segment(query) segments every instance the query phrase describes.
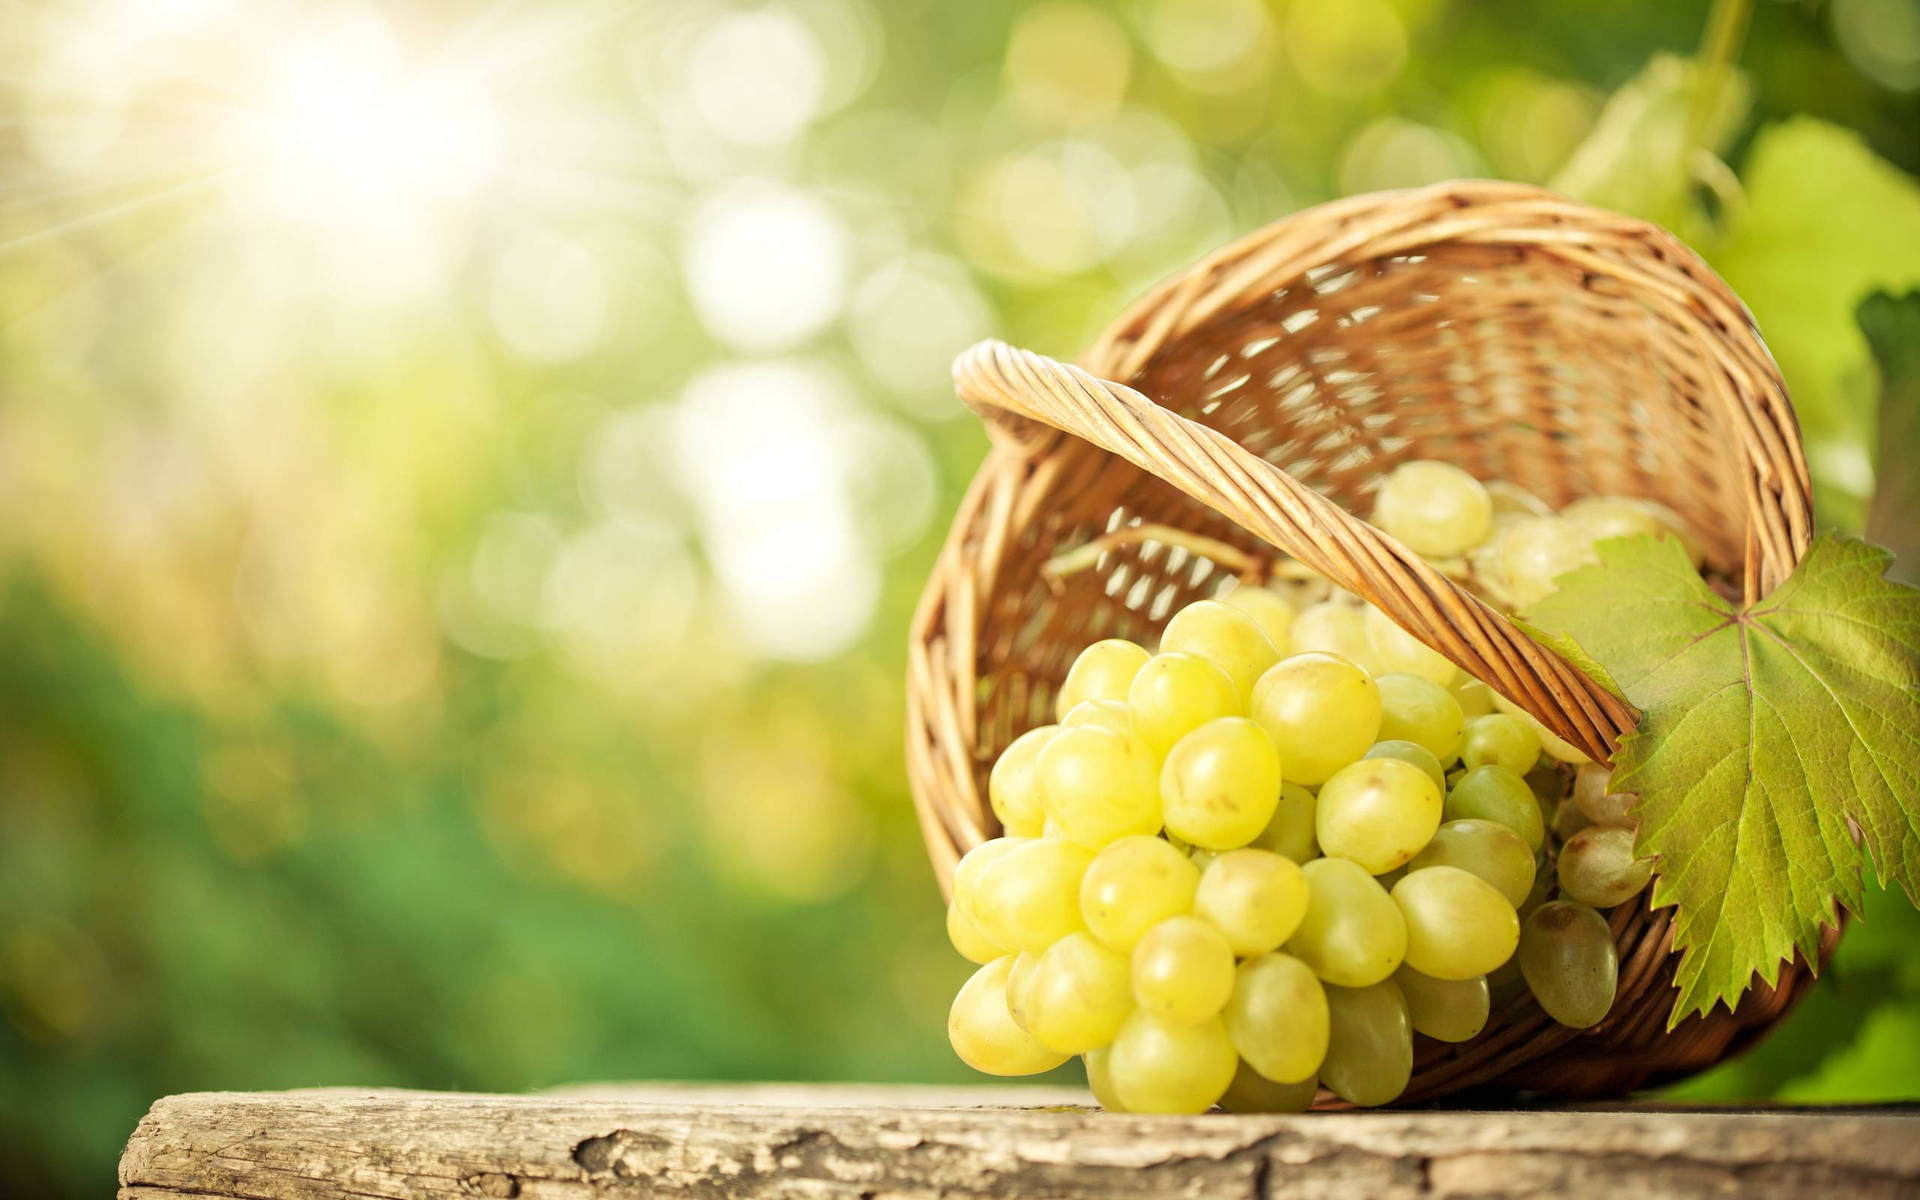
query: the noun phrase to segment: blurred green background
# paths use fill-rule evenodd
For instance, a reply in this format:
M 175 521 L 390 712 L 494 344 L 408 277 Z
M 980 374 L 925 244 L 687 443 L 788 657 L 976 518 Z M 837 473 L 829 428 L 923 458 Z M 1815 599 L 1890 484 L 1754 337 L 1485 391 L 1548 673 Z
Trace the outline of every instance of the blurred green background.
M 1858 530 L 1876 484 L 1909 471 L 1920 423 L 1876 447 L 1880 371 L 1853 314 L 1868 291 L 1920 283 L 1920 0 L 1762 0 L 1708 57 L 1738 56 L 1739 72 L 1691 66 L 1709 11 L 1669 0 L 1055 0 L 781 0 L 748 4 L 5 0 L 0 29 L 0 1193 L 100 1195 L 132 1123 L 161 1093 L 345 1083 L 509 1090 L 604 1078 L 965 1079 L 943 1042 L 946 1002 L 969 968 L 949 950 L 902 778 L 904 627 L 942 529 L 986 441 L 947 388 L 950 356 L 987 334 L 1068 356 L 1149 282 L 1238 233 L 1327 197 L 1468 174 L 1540 181 L 1669 223 L 1750 301 L 1800 403 L 1826 523 Z M 1874 904 L 1786 1035 L 1685 1088 L 1687 1095 L 1859 1099 L 1920 1095 L 1920 922 L 1897 897 Z M 1912 507 L 1881 504 L 1875 535 L 1912 545 Z

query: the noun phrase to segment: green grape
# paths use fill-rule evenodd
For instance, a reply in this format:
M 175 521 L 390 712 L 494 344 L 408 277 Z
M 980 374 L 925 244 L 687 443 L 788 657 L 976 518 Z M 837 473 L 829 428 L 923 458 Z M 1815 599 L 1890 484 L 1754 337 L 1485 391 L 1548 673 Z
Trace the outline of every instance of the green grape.
M 1177 916 L 1166 919 L 1147 931 L 1131 953 L 1131 977 L 1133 998 L 1140 1008 L 1168 1021 L 1184 1024 L 1198 1023 L 1217 1016 L 1225 1006 L 1233 989 L 1235 969 L 1233 951 L 1224 934 L 1203 920 L 1189 916 Z
M 1382 673 L 1406 673 L 1426 678 L 1444 687 L 1451 683 L 1459 671 L 1453 662 L 1399 626 L 1384 611 L 1369 605 L 1365 610 L 1364 620 L 1374 660 Z
M 1155 753 L 1164 755 L 1176 741 L 1199 726 L 1220 717 L 1243 714 L 1242 700 L 1230 676 L 1211 662 L 1194 654 L 1158 653 L 1143 666 L 1130 684 L 1126 704 L 1132 715 L 1133 728 Z
M 1556 580 L 1562 575 L 1596 560 L 1591 539 L 1578 527 L 1556 516 L 1529 516 L 1510 523 L 1502 534 L 1496 554 L 1499 586 L 1513 607 L 1521 612 L 1557 590 Z
M 1652 859 L 1636 857 L 1633 831 L 1625 827 L 1596 825 L 1583 830 L 1565 843 L 1558 855 L 1558 879 L 1562 893 L 1573 900 L 1598 908 L 1609 908 L 1632 899 L 1644 889 L 1651 878 Z
M 1244 846 L 1263 830 L 1274 813 L 1281 786 L 1281 757 L 1263 727 L 1244 717 L 1222 717 L 1206 723 L 1181 738 L 1168 753 L 1159 775 L 1162 813 L 1168 832 L 1191 844 L 1213 850 Z
M 1541 741 L 1534 729 L 1525 722 L 1506 714 L 1494 713 L 1467 720 L 1459 753 L 1462 763 L 1469 768 L 1497 764 L 1522 775 L 1533 769 L 1541 754 Z
M 1552 810 L 1552 816 L 1548 823 L 1550 831 L 1559 842 L 1563 844 L 1594 824 L 1583 810 L 1569 798 L 1555 805 Z
M 1515 911 L 1523 925 L 1529 916 L 1549 899 L 1556 874 L 1551 868 L 1547 855 L 1544 851 L 1535 858 L 1535 877 L 1526 897 Z
M 1543 844 L 1545 832 L 1544 821 L 1538 801 L 1524 779 L 1505 767 L 1490 765 L 1470 769 L 1457 780 L 1445 801 L 1445 820 L 1476 819 L 1493 821 L 1514 830 L 1536 852 Z
M 1447 689 L 1429 679 L 1407 674 L 1384 674 L 1377 678 L 1382 714 L 1378 735 L 1379 740 L 1409 740 L 1425 747 L 1443 764 L 1451 763 L 1457 755 L 1464 728 L 1464 719 L 1458 702 Z
M 1290 652 L 1292 626 L 1296 615 L 1293 605 L 1283 596 L 1267 588 L 1243 585 L 1236 587 L 1221 598 L 1224 603 L 1246 614 L 1255 622 L 1282 656 Z
M 1578 765 L 1591 761 L 1586 754 L 1548 729 L 1535 717 L 1510 700 L 1496 692 L 1491 692 L 1491 700 L 1497 711 L 1514 716 L 1529 724 L 1541 741 L 1543 753 L 1557 761 Z
M 1449 463 L 1421 460 L 1402 463 L 1382 481 L 1376 500 L 1373 523 L 1420 555 L 1443 558 L 1459 555 L 1485 538 L 1492 522 L 1493 503 L 1485 487 L 1471 475 Z
M 1551 515 L 1552 508 L 1531 492 L 1506 480 L 1488 481 L 1486 485 L 1496 515 L 1504 513 L 1513 513 L 1529 515 Z
M 1129 958 L 1105 948 L 1084 932 L 1063 937 L 1040 956 L 1020 995 L 1021 1024 L 1044 1046 L 1063 1053 L 1079 1054 L 1108 1045 L 1134 1006 L 1130 986 Z
M 1108 948 L 1123 954 L 1132 952 L 1143 933 L 1166 918 L 1190 913 L 1201 870 L 1175 847 L 1158 837 L 1132 836 L 1110 843 L 1093 858 L 1082 879 L 1078 901 L 1084 921 L 1090 933 Z
M 1225 1111 L 1233 1113 L 1300 1113 L 1308 1110 L 1316 1098 L 1319 1086 L 1316 1074 L 1296 1083 L 1277 1083 L 1264 1077 L 1243 1059 L 1238 1065 L 1233 1080 L 1218 1102 Z
M 1642 535 L 1676 537 L 1697 568 L 1703 560 L 1701 547 L 1684 521 L 1665 505 L 1644 498 L 1620 496 L 1600 496 L 1581 499 L 1566 506 L 1559 515 L 1593 543 L 1610 538 Z
M 1612 768 L 1603 765 L 1589 762 L 1579 767 L 1575 775 L 1572 795 L 1575 802 L 1593 824 L 1624 825 L 1632 822 L 1631 809 L 1637 797 L 1631 793 L 1611 792 Z
M 1444 865 L 1467 871 L 1492 885 L 1516 908 L 1524 902 L 1532 888 L 1537 873 L 1534 854 L 1520 835 L 1507 825 L 1482 819 L 1457 819 L 1442 823 L 1428 844 L 1408 863 L 1409 871 Z
M 1127 835 L 1156 833 L 1162 825 L 1153 758 L 1140 741 L 1095 725 L 1063 726 L 1041 751 L 1035 770 L 1046 813 L 1056 822 L 1063 837 L 1094 850 Z
M 1414 1031 L 1444 1042 L 1459 1043 L 1477 1036 L 1486 1025 L 1491 1009 L 1490 990 L 1487 977 L 1479 976 L 1464 980 L 1439 980 L 1421 973 L 1404 963 L 1392 977 L 1406 1001 Z
M 1223 1023 L 1218 1017 L 1194 1024 L 1181 1024 L 1165 1020 L 1139 1008 L 1125 1021 L 1106 1058 L 1106 1074 L 1111 1088 L 1124 1111 L 1136 1113 L 1202 1113 L 1219 1100 L 1230 1083 L 1239 1060 Z
M 1250 615 L 1238 609 L 1212 599 L 1193 602 L 1172 615 L 1161 637 L 1160 651 L 1192 653 L 1215 663 L 1233 679 L 1241 703 L 1246 702 L 1258 677 L 1280 659 L 1280 652 Z
M 1019 836 L 1005 836 L 980 843 L 967 852 L 956 864 L 952 878 L 952 903 L 964 913 L 977 929 L 979 922 L 974 907 L 978 881 L 988 867 L 1003 855 L 1035 839 Z
M 1363 987 L 1387 978 L 1403 959 L 1407 934 L 1404 918 L 1385 889 L 1361 866 L 1344 858 L 1322 857 L 1301 867 L 1308 884 L 1309 903 L 1300 925 L 1285 945 L 1286 952 L 1302 961 L 1324 982 L 1350 987 Z
M 1486 684 L 1461 674 L 1449 688 L 1461 707 L 1464 719 L 1469 720 L 1486 715 L 1494 710 L 1492 692 Z
M 1040 962 L 1040 954 L 1032 951 L 1023 951 L 1015 955 L 1007 976 L 1005 987 L 1007 1009 L 1014 1023 L 1023 1030 L 1029 1030 L 1024 1007 L 1027 986 Z
M 960 989 L 949 1012 L 948 1032 L 951 1045 L 960 1059 L 974 1069 L 992 1075 L 1010 1076 L 1029 1075 L 1051 1070 L 1069 1057 L 1047 1049 L 1014 1022 L 1007 1006 L 1007 977 L 1014 961 L 1012 956 L 1003 956 L 981 967 Z
M 1307 905 L 1307 886 L 1299 867 L 1289 858 L 1261 849 L 1247 848 L 1223 852 L 1205 868 L 1193 900 L 1193 913 L 1224 933 L 1236 956 L 1247 957 L 1265 954 L 1278 948 L 1297 928 Z
M 947 933 L 951 944 L 967 960 L 980 964 L 986 963 L 1006 953 L 1006 948 L 998 945 L 986 936 L 962 907 L 957 902 L 948 904 L 946 920 Z
M 1416 970 L 1437 979 L 1457 981 L 1483 975 L 1510 959 L 1518 943 L 1520 925 L 1513 906 L 1495 886 L 1475 875 L 1455 867 L 1433 866 L 1410 872 L 1394 886 L 1391 895 L 1406 923 L 1405 962 Z
M 1079 900 L 1082 877 L 1093 856 L 1088 850 L 1060 838 L 1028 839 L 990 864 L 975 882 L 969 912 L 986 938 L 1011 950 L 1042 950 L 1058 939 L 1083 928 Z
M 1316 836 L 1324 853 L 1352 860 L 1376 876 L 1408 862 L 1431 839 L 1441 820 L 1442 793 L 1422 768 L 1399 758 L 1367 758 L 1341 769 L 1318 790 L 1316 809 Z
M 1607 921 L 1592 908 L 1569 900 L 1544 903 L 1525 920 L 1518 952 L 1520 967 L 1528 988 L 1545 1013 L 1564 1026 L 1583 1030 L 1599 1023 L 1611 1009 L 1617 984 L 1617 951 Z
M 1329 1044 L 1320 1073 L 1321 1084 L 1350 1103 L 1370 1107 L 1389 1103 L 1404 1092 L 1412 1071 L 1412 1028 L 1407 1002 L 1396 984 L 1389 979 L 1359 988 L 1329 986 L 1326 990 L 1329 1012 Z
M 1319 1068 L 1326 1052 L 1329 1032 L 1326 994 L 1319 980 L 1305 964 L 1285 954 L 1269 953 L 1250 959 L 1238 968 L 1233 991 L 1225 1012 L 1226 1028 L 1239 1054 L 1267 1079 L 1286 1084 L 1311 1078 Z
M 1294 655 L 1313 652 L 1333 655 L 1360 666 L 1370 676 L 1382 673 L 1374 655 L 1362 608 L 1350 601 L 1335 599 L 1310 605 L 1298 612 L 1291 630 L 1291 649 Z
M 1443 795 L 1447 787 L 1444 767 L 1432 752 L 1417 743 L 1401 739 L 1395 739 L 1377 743 L 1366 752 L 1364 759 L 1395 758 L 1419 767 L 1432 778 L 1437 788 Z
M 1194 847 L 1188 853 L 1188 858 L 1202 873 L 1224 852 L 1202 847 Z
M 1319 785 L 1342 767 L 1361 758 L 1376 739 L 1381 721 L 1381 694 L 1371 677 L 1351 662 L 1330 654 L 1314 652 L 1290 656 L 1262 675 L 1255 688 L 1250 712 L 1278 749 L 1286 779 L 1302 785 Z
M 1267 825 L 1248 845 L 1252 848 L 1266 849 L 1302 864 L 1320 855 L 1315 832 L 1317 802 L 1313 793 L 1297 783 L 1283 782 L 1274 813 Z
M 1124 701 L 1108 699 L 1090 699 L 1081 702 L 1062 718 L 1058 728 L 1095 727 L 1105 729 L 1131 741 L 1145 745 L 1144 740 L 1139 738 L 1128 706 Z
M 1120 1104 L 1112 1086 L 1108 1065 L 1111 1052 L 1109 1046 L 1085 1052 L 1082 1057 L 1088 1088 L 1101 1107 L 1110 1112 L 1126 1112 Z
M 1149 654 L 1144 648 L 1130 641 L 1115 638 L 1098 641 L 1086 647 L 1074 661 L 1056 697 L 1055 708 L 1056 719 L 1062 719 L 1081 703 L 1093 699 L 1126 700 L 1131 679 L 1148 660 Z
M 1058 729 L 1056 725 L 1043 725 L 1023 733 L 1006 747 L 995 762 L 989 776 L 989 796 L 991 807 L 1007 833 L 1017 836 L 1039 836 L 1045 821 L 1035 775 L 1034 767 L 1040 752 Z

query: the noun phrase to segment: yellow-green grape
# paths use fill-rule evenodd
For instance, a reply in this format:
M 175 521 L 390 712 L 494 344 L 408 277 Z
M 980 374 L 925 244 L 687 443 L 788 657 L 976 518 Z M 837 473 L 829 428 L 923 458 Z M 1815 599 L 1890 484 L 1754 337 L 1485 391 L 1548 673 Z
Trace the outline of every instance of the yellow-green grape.
M 1266 1078 L 1278 1082 L 1296 1082 L 1313 1077 L 1324 1059 L 1329 1035 L 1327 999 L 1322 985 L 1307 966 L 1289 955 L 1274 953 L 1251 958 L 1240 966 L 1225 1016 L 1227 1030 L 1240 1055 Z
M 1155 836 L 1132 836 L 1112 842 L 1095 856 L 1082 877 L 1079 898 L 1081 913 L 1089 932 L 1105 946 L 1120 953 L 1130 953 L 1146 930 L 1170 917 L 1190 913 L 1201 870 L 1174 846 Z
M 1464 718 L 1458 702 L 1450 691 L 1429 679 L 1407 674 L 1384 674 L 1376 680 L 1382 708 L 1382 715 L 1378 735 L 1379 740 L 1409 740 L 1426 747 L 1443 765 L 1453 761 L 1457 755 L 1464 728 Z
M 1287 953 L 1302 961 L 1324 982 L 1350 987 L 1363 987 L 1387 978 L 1404 958 L 1407 932 L 1404 919 L 1386 890 L 1361 866 L 1344 858 L 1322 857 L 1301 867 L 1309 888 L 1309 903 L 1300 925 L 1284 947 Z
M 1632 821 L 1631 808 L 1637 797 L 1631 793 L 1617 793 L 1610 790 L 1612 771 L 1610 767 L 1590 762 L 1579 767 L 1576 773 L 1572 793 L 1573 800 L 1594 824 L 1624 825 Z
M 1319 1074 L 1321 1085 L 1351 1103 L 1369 1107 L 1390 1103 L 1404 1091 L 1412 1070 L 1412 1028 L 1407 1002 L 1395 982 L 1385 980 L 1360 988 L 1331 986 L 1326 989 L 1330 1021 L 1329 1047 Z
M 1275 810 L 1266 827 L 1249 843 L 1249 847 L 1269 850 L 1302 865 L 1320 855 L 1315 831 L 1317 802 L 1313 793 L 1297 783 L 1283 782 Z
M 1068 1056 L 1047 1049 L 1014 1022 L 1007 1006 L 1007 977 L 1014 959 L 1006 955 L 983 966 L 962 986 L 950 1010 L 948 1024 L 949 1041 L 958 1056 L 969 1066 L 984 1073 L 1005 1076 L 1031 1075 L 1049 1070 L 1065 1062 Z
M 1491 699 L 1496 710 L 1519 718 L 1531 726 L 1541 741 L 1543 754 L 1558 761 L 1578 765 L 1591 761 L 1586 754 L 1549 730 L 1534 717 L 1512 701 L 1496 692 L 1491 692 Z
M 1084 932 L 1063 937 L 1041 955 L 1025 984 L 1019 1000 L 1023 1026 L 1042 1044 L 1061 1053 L 1079 1054 L 1108 1045 L 1133 1007 L 1129 958 L 1105 948 Z
M 1216 664 L 1232 678 L 1243 703 L 1251 693 L 1256 679 L 1280 659 L 1280 652 L 1249 614 L 1218 601 L 1200 600 L 1186 606 L 1171 617 L 1161 637 L 1160 651 L 1193 653 Z
M 1445 801 L 1445 820 L 1476 819 L 1493 821 L 1515 830 L 1534 852 L 1543 844 L 1545 829 L 1539 803 L 1524 779 L 1505 767 L 1490 765 L 1470 769 L 1456 781 Z
M 1572 901 L 1554 901 L 1541 905 L 1524 923 L 1517 957 L 1528 988 L 1542 1009 L 1557 1022 L 1580 1030 L 1598 1024 L 1611 1009 L 1617 985 L 1617 952 L 1607 920 L 1592 908 Z
M 946 927 L 950 942 L 963 957 L 972 962 L 983 964 L 1003 955 L 1007 951 L 987 937 L 963 908 L 956 902 L 948 905 L 946 920 Z
M 1381 693 L 1372 678 L 1356 664 L 1331 654 L 1315 652 L 1294 655 L 1280 662 L 1259 679 L 1252 698 L 1251 716 L 1268 734 L 1278 750 L 1287 780 L 1307 786 L 1320 784 L 1340 768 L 1361 758 L 1375 741 L 1381 722 Z
M 1243 585 L 1235 588 L 1221 598 L 1224 603 L 1243 612 L 1255 622 L 1281 655 L 1289 653 L 1291 645 L 1291 629 L 1296 615 L 1292 604 L 1283 596 L 1267 588 Z
M 1043 749 L 1036 765 L 1036 775 L 1046 814 L 1056 822 L 1063 837 L 1094 850 L 1126 835 L 1157 833 L 1161 826 L 1159 795 L 1154 775 L 1155 765 L 1143 742 L 1096 725 L 1062 727 Z
M 1096 698 L 1082 701 L 1063 717 L 1058 728 L 1071 728 L 1085 726 L 1102 728 L 1126 738 L 1138 740 L 1128 704 L 1122 700 Z
M 1006 747 L 995 762 L 989 776 L 989 796 L 991 807 L 1007 833 L 1017 836 L 1040 836 L 1045 819 L 1034 770 L 1039 753 L 1059 728 L 1054 725 L 1043 725 L 1023 733 Z
M 1035 839 L 1018 836 L 1002 836 L 976 845 L 959 860 L 954 869 L 952 881 L 952 901 L 978 928 L 979 920 L 974 907 L 974 898 L 977 894 L 977 883 L 988 867 L 1005 854 Z
M 1104 1047 L 1086 1052 L 1082 1057 L 1088 1087 L 1097 1102 L 1106 1110 L 1112 1112 L 1125 1112 L 1113 1088 L 1108 1067 L 1110 1047 Z
M 1599 496 L 1575 501 L 1561 510 L 1560 517 L 1575 526 L 1591 541 L 1640 535 L 1660 536 L 1669 535 L 1679 541 L 1697 568 L 1703 560 L 1702 549 L 1688 526 L 1673 510 L 1655 501 L 1637 497 Z
M 1125 1021 L 1106 1058 L 1107 1082 L 1124 1111 L 1136 1113 L 1202 1113 L 1219 1100 L 1230 1083 L 1239 1060 L 1222 1022 L 1218 1017 L 1194 1024 L 1173 1023 L 1139 1008 Z
M 1494 710 L 1493 693 L 1487 685 L 1464 675 L 1457 677 L 1449 689 L 1461 707 L 1464 719 L 1469 721 L 1477 717 L 1486 715 Z
M 1205 869 L 1223 852 L 1203 847 L 1192 847 L 1188 853 L 1188 857 L 1193 864 L 1204 873 Z
M 1024 1007 L 1027 985 L 1032 978 L 1040 960 L 1040 954 L 1032 951 L 1024 951 L 1015 955 L 1007 976 L 1005 988 L 1008 1012 L 1015 1024 L 1023 1030 L 1028 1029 Z
M 1184 736 L 1169 750 L 1160 773 L 1161 814 L 1169 833 L 1191 844 L 1211 849 L 1226 849 L 1245 845 L 1265 828 L 1277 804 L 1281 783 L 1282 761 L 1273 741 L 1259 725 L 1244 717 L 1222 717 L 1206 723 Z
M 1383 480 L 1376 498 L 1374 521 L 1383 530 L 1422 556 L 1444 558 L 1461 554 L 1484 539 L 1492 521 L 1493 503 L 1485 487 L 1470 474 L 1449 463 L 1424 460 L 1402 463 Z
M 1011 950 L 1042 950 L 1058 939 L 1083 928 L 1079 900 L 1082 877 L 1093 856 L 1088 850 L 1060 838 L 1029 839 L 992 862 L 975 881 L 969 912 L 986 938 Z
M 1462 980 L 1441 980 L 1426 975 L 1403 963 L 1393 977 L 1406 1002 L 1414 1031 L 1444 1042 L 1455 1043 L 1464 1042 L 1478 1035 L 1485 1028 L 1491 1009 L 1490 988 L 1485 976 Z
M 1506 714 L 1494 713 L 1467 720 L 1459 753 L 1462 763 L 1469 768 L 1487 765 L 1501 765 L 1523 776 L 1533 769 L 1541 754 L 1541 741 L 1534 729 L 1525 722 Z
M 1056 719 L 1062 719 L 1082 702 L 1093 699 L 1126 700 L 1130 681 L 1151 656 L 1143 647 L 1124 639 L 1105 639 L 1088 645 L 1074 661 L 1056 697 L 1055 708 Z
M 1234 953 L 1224 934 L 1208 923 L 1192 916 L 1174 916 L 1146 931 L 1132 952 L 1131 975 L 1133 999 L 1142 1009 L 1168 1021 L 1190 1025 L 1219 1015 L 1231 995 L 1235 977 Z
M 1444 767 L 1432 752 L 1417 743 L 1401 739 L 1378 742 L 1368 750 L 1363 758 L 1395 758 L 1419 767 L 1433 779 L 1437 789 L 1444 793 L 1447 787 Z
M 1362 608 L 1356 603 L 1337 599 L 1324 601 L 1306 607 L 1297 614 L 1291 632 L 1291 649 L 1294 655 L 1312 652 L 1332 654 L 1358 665 L 1370 675 L 1380 674 L 1380 667 L 1375 659 Z
M 1544 850 L 1535 858 L 1535 877 L 1526 897 L 1518 907 L 1516 912 L 1523 925 L 1530 915 L 1549 899 L 1555 878 L 1555 873 Z
M 1551 507 L 1531 492 L 1509 481 L 1497 480 L 1485 483 L 1495 514 L 1516 513 L 1530 515 L 1548 515 L 1552 513 Z
M 1537 874 L 1534 853 L 1521 836 L 1506 824 L 1480 819 L 1457 819 L 1442 823 L 1428 844 L 1408 864 L 1410 871 L 1437 866 L 1455 867 L 1475 875 L 1492 885 L 1517 909 L 1529 895 Z
M 1519 940 L 1519 922 L 1514 907 L 1496 887 L 1475 875 L 1455 867 L 1433 866 L 1410 872 L 1395 885 L 1390 895 L 1405 919 L 1407 940 L 1404 962 L 1416 970 L 1440 980 L 1462 980 L 1486 974 L 1511 958 Z
M 1155 753 L 1164 755 L 1179 739 L 1208 721 L 1245 712 L 1242 699 L 1230 676 L 1210 661 L 1196 655 L 1175 652 L 1158 654 L 1149 660 L 1132 679 L 1126 702 L 1136 732 Z
M 1453 662 L 1399 626 L 1384 611 L 1369 605 L 1365 610 L 1364 620 L 1374 660 L 1382 673 L 1406 673 L 1429 679 L 1443 686 L 1449 685 L 1459 671 Z
M 1583 810 L 1569 798 L 1556 804 L 1552 810 L 1552 816 L 1548 823 L 1551 832 L 1563 845 L 1584 830 L 1591 827 L 1593 823 Z
M 1635 856 L 1634 832 L 1626 827 L 1596 825 L 1583 830 L 1566 842 L 1558 855 L 1558 878 L 1562 893 L 1573 900 L 1598 908 L 1609 908 L 1631 899 L 1644 889 L 1651 878 L 1653 860 Z
M 1409 861 L 1428 842 L 1440 824 L 1443 794 L 1423 768 L 1398 758 L 1367 758 L 1341 769 L 1318 790 L 1316 809 L 1316 834 L 1323 853 L 1349 859 L 1377 876 Z
M 1263 849 L 1245 848 L 1223 852 L 1205 868 L 1194 897 L 1193 912 L 1225 935 L 1235 954 L 1242 958 L 1265 954 L 1278 948 L 1296 930 L 1308 904 L 1305 878 L 1293 860 Z
M 1233 1079 L 1217 1104 L 1229 1113 L 1301 1113 L 1309 1109 L 1317 1095 L 1319 1084 L 1315 1075 L 1297 1083 L 1277 1083 L 1266 1078 L 1242 1059 L 1237 1068 Z
M 1555 591 L 1558 577 L 1596 560 L 1591 539 L 1582 529 L 1556 516 L 1530 516 L 1513 521 L 1503 532 L 1497 551 L 1498 583 L 1515 610 L 1523 611 Z

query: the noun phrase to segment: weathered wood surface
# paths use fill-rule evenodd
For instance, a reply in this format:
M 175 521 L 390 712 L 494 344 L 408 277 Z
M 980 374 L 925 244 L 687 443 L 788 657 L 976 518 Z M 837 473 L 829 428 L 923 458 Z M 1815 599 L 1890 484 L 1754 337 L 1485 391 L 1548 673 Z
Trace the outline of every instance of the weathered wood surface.
M 136 1128 L 120 1166 L 121 1200 L 386 1198 L 517 1197 L 527 1200 L 664 1197 L 704 1200 L 863 1200 L 1000 1198 L 1397 1200 L 1434 1197 L 1655 1199 L 1660 1197 L 1857 1198 L 1920 1196 L 1920 1109 L 1680 1111 L 1655 1109 L 1332 1113 L 1291 1116 L 1134 1117 L 1073 1109 L 1086 1095 L 1061 1090 L 659 1085 L 506 1096 L 351 1090 L 191 1094 L 161 1099 Z

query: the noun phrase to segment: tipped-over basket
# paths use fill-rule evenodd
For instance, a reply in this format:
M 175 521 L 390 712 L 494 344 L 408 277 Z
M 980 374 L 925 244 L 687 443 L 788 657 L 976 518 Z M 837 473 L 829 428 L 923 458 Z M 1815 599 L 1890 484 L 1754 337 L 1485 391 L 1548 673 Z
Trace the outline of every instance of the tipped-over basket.
M 1525 186 L 1465 182 L 1351 198 L 1298 213 L 1233 244 L 1157 287 L 1122 316 L 1073 367 L 992 341 L 971 349 L 954 366 L 958 392 L 988 422 L 995 444 L 965 497 L 913 623 L 908 692 L 908 766 L 921 824 L 943 890 L 959 855 L 999 831 L 984 786 L 991 761 L 1020 732 L 1049 720 L 1053 696 L 1076 653 L 1095 639 L 1121 636 L 1151 645 L 1170 612 L 1215 590 L 1232 569 L 1148 540 L 1116 543 L 1093 569 L 1053 578 L 1041 570 L 1054 556 L 1131 523 L 1169 524 L 1261 557 L 1290 556 L 1358 595 L 1596 759 L 1607 760 L 1636 713 L 1364 519 L 1380 477 L 1406 459 L 1445 459 L 1487 480 L 1511 480 L 1557 506 L 1586 495 L 1627 494 L 1665 502 L 1700 533 L 1709 569 L 1753 597 L 1781 582 L 1808 548 L 1810 490 L 1796 422 L 1777 370 L 1743 305 L 1698 257 L 1662 229 Z M 1666 1029 L 1673 997 L 1670 914 L 1639 902 L 1612 911 L 1621 969 L 1612 1014 L 1586 1032 L 1557 1026 L 1524 994 L 1495 1011 L 1483 1035 L 1459 1046 L 1422 1040 L 1404 1104 L 1471 1090 L 1610 1095 L 1699 1070 L 1746 1046 L 1788 1011 L 1812 977 L 1800 961 L 1738 1005 Z

